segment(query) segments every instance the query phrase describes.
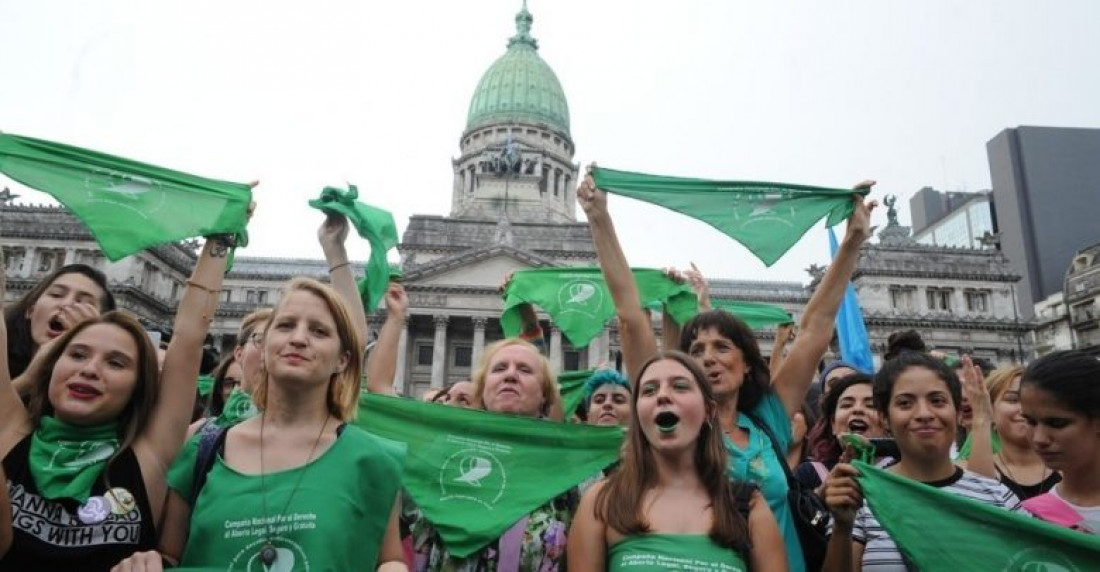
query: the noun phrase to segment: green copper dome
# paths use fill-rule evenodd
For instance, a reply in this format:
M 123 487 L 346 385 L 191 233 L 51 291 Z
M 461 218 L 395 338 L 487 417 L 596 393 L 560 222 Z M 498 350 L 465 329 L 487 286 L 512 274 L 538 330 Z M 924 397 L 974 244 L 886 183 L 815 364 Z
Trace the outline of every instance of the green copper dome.
M 525 1 L 524 6 L 515 18 L 517 34 L 509 39 L 507 52 L 494 62 L 480 80 L 470 103 L 467 121 L 467 130 L 494 123 L 512 121 L 544 123 L 569 135 L 569 114 L 566 98 L 556 74 L 537 53 L 538 43 L 530 34 L 533 17 L 527 10 Z

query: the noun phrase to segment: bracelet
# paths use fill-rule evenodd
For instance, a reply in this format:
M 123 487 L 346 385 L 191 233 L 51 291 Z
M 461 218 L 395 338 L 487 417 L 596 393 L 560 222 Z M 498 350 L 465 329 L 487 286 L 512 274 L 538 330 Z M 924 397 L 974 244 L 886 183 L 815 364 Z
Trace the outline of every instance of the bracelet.
M 207 292 L 211 294 L 217 294 L 222 290 L 218 289 L 212 289 L 208 287 L 189 279 L 185 282 L 188 286 L 192 286 L 196 288 Z
M 329 273 L 336 271 L 336 270 L 349 265 L 352 263 L 349 261 L 345 261 L 345 262 L 335 265 L 329 268 Z

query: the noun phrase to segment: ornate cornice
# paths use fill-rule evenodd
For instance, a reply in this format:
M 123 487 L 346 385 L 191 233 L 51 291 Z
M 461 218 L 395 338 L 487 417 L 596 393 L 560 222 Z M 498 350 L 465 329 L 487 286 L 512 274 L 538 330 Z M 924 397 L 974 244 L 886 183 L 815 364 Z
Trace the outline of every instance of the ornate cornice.
M 495 244 L 486 247 L 471 249 L 457 255 L 429 262 L 419 266 L 406 273 L 405 280 L 409 282 L 414 282 L 446 271 L 500 255 L 508 255 L 534 267 L 548 267 L 559 266 L 556 262 L 532 252 L 505 245 Z

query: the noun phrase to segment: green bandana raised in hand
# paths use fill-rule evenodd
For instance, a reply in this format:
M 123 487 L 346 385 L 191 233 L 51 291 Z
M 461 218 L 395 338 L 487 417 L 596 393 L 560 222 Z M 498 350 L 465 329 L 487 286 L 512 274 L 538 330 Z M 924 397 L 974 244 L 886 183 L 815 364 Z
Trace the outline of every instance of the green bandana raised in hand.
M 149 247 L 193 237 L 217 234 L 235 234 L 238 247 L 247 244 L 246 223 L 252 192 L 248 185 L 205 178 L 90 150 L 48 141 L 0 133 L 0 171 L 17 181 L 53 196 L 88 226 L 106 256 L 113 262 Z
M 249 394 L 236 387 L 232 392 L 224 405 L 221 414 L 213 421 L 217 426 L 223 428 L 233 426 L 258 414 L 258 410 L 252 401 Z
M 653 175 L 594 167 L 591 171 L 596 186 L 606 192 L 633 198 L 661 206 L 705 222 L 744 245 L 766 265 L 771 266 L 823 217 L 827 217 L 827 226 L 834 226 L 849 217 L 853 211 L 852 194 L 866 195 L 870 189 L 851 190 L 779 183 L 736 181 L 721 181 Z
M 387 289 L 391 273 L 387 258 L 388 251 L 396 247 L 398 240 L 397 229 L 391 212 L 356 201 L 358 194 L 356 185 L 350 185 L 347 191 L 332 187 L 324 188 L 319 198 L 308 201 L 309 205 L 324 212 L 334 212 L 345 216 L 356 229 L 359 235 L 367 240 L 371 247 L 371 254 L 366 266 L 366 277 L 359 282 L 359 291 L 368 314 L 374 312 Z
M 83 503 L 88 499 L 93 486 L 105 468 L 106 462 L 116 451 L 119 444 L 117 436 L 118 424 L 112 423 L 90 427 L 70 425 L 47 415 L 41 419 L 40 424 L 33 434 L 29 452 L 31 474 L 41 496 L 48 499 L 71 498 Z
M 539 306 L 550 315 L 552 320 L 574 347 L 583 347 L 599 334 L 608 320 L 615 314 L 614 305 L 600 269 L 593 267 L 529 269 L 515 272 L 505 292 L 504 310 L 500 319 L 505 335 L 513 337 L 519 334 L 522 324 L 519 308 L 520 304 L 528 303 Z M 664 306 L 678 323 L 684 323 L 698 312 L 698 301 L 690 286 L 672 280 L 660 271 L 652 269 L 632 269 L 643 305 L 658 303 Z

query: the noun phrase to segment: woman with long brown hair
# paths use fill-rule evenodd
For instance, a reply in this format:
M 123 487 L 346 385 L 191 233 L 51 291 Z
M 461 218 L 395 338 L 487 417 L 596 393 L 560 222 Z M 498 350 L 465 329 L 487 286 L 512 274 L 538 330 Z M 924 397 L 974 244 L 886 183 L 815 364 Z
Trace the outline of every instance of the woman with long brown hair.
M 216 305 L 228 251 L 217 237 L 206 242 L 179 306 L 164 366 L 158 378 L 156 351 L 142 326 L 127 314 L 115 311 L 82 320 L 67 328 L 45 351 L 42 370 L 30 380 L 29 401 L 26 408 L 11 388 L 6 351 L 0 367 L 0 443 L 13 511 L 14 537 L 12 547 L 0 562 L 0 568 L 21 570 L 58 569 L 104 570 L 132 551 L 151 548 L 166 494 L 165 473 L 181 446 L 192 411 L 203 341 Z
M 585 493 L 569 535 L 569 569 L 574 571 L 633 570 L 664 570 L 680 563 L 720 570 L 787 570 L 786 559 L 778 526 L 761 493 L 753 487 L 742 488 L 726 479 L 726 453 L 717 416 L 717 401 L 699 366 L 687 355 L 675 351 L 658 354 L 641 366 L 634 387 L 634 411 L 627 445 L 619 469 Z
M 777 371 L 770 372 L 751 328 L 730 313 L 720 310 L 703 311 L 683 325 L 678 349 L 692 356 L 705 372 L 718 404 L 718 417 L 729 459 L 728 475 L 732 480 L 757 483 L 780 525 L 792 571 L 804 571 L 807 566 L 788 496 L 790 485 L 784 467 L 787 461 L 775 452 L 788 450 L 791 439 L 790 418 L 799 411 L 814 379 L 816 369 L 833 335 L 835 317 L 848 281 L 857 265 L 861 245 L 870 237 L 870 215 L 876 203 L 853 194 L 853 207 L 840 248 L 810 299 L 801 318 L 797 338 Z M 587 216 L 604 278 L 615 303 L 626 375 L 635 377 L 642 364 L 657 351 L 656 339 L 607 209 L 607 195 L 595 186 L 592 176 L 586 176 L 577 190 L 577 199 Z M 869 180 L 856 185 L 857 190 L 875 184 Z

